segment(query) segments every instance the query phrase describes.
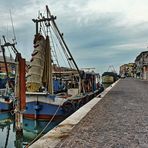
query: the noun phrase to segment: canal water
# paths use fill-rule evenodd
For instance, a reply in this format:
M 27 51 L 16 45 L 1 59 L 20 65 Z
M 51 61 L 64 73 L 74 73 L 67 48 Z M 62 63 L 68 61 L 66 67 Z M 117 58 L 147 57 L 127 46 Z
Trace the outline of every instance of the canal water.
M 24 119 L 23 120 L 23 133 L 21 134 L 16 133 L 14 118 L 14 114 L 13 116 L 10 112 L 2 112 L 4 113 L 0 113 L 0 148 L 22 148 L 26 147 L 29 143 L 30 144 L 37 136 L 38 138 L 42 136 L 50 130 L 61 122 L 62 121 L 51 122 L 49 125 L 49 121 L 36 120 Z M 42 131 L 42 133 L 39 137 L 39 135 Z M 44 131 L 43 129 L 46 127 L 46 128 Z

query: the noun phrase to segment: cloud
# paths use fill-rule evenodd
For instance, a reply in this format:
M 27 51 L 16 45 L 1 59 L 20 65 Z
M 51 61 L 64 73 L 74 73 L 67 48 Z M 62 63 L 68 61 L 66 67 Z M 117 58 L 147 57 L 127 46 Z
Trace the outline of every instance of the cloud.
M 96 70 L 102 72 L 106 70 L 110 64 L 114 65 L 118 70 L 120 65 L 129 62 L 133 62 L 135 58 L 140 51 L 146 50 L 147 45 L 148 23 L 148 19 L 146 15 L 148 12 L 147 4 L 148 4 L 147 0 L 139 1 L 141 0 L 117 0 L 119 1 L 111 0 L 104 0 L 106 1 L 98 0 L 86 0 L 88 1 L 80 0 L 71 1 L 67 0 L 58 1 L 52 0 L 31 0 L 25 1 L 15 0 L 13 1 L 7 0 L 0 2 L 0 15 L 1 19 L 0 30 L 0 35 L 7 34 L 8 38 L 12 38 L 13 36 L 11 26 L 9 13 L 9 9 L 11 9 L 13 19 L 18 43 L 17 46 L 22 53 L 22 55 L 29 59 L 33 48 L 33 38 L 35 31 L 35 26 L 33 22 L 32 23 L 32 18 L 36 18 L 39 10 L 43 10 L 47 3 L 52 13 L 58 17 L 56 21 L 58 25 L 60 30 L 64 33 L 64 38 L 70 49 L 80 68 L 81 67 L 96 67 Z

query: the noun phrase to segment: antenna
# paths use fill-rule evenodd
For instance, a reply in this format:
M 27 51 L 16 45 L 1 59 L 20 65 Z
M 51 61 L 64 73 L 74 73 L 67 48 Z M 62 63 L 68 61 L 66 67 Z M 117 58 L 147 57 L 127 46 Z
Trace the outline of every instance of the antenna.
M 11 12 L 11 10 L 9 10 L 10 14 L 10 17 L 12 26 L 14 38 L 12 40 L 14 44 L 17 44 L 16 39 L 15 31 L 14 27 L 13 20 Z
M 1 38 L 0 41 L 0 52 L 2 52 L 1 43 Z

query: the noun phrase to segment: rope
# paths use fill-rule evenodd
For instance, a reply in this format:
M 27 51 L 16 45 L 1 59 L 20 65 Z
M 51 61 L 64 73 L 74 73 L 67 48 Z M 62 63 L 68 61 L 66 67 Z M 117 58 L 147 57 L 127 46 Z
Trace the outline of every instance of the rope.
M 65 53 L 65 57 L 68 59 L 69 59 L 69 57 L 63 44 L 57 32 L 55 27 L 53 26 L 51 26 L 52 29 L 56 36 L 58 40 L 60 45 L 61 45 L 62 48 L 64 53 Z M 69 63 L 70 68 L 72 68 L 72 66 L 69 60 L 68 61 L 68 65 Z
M 56 61 L 58 66 L 60 67 L 60 66 L 57 55 L 55 48 L 56 50 L 55 45 L 53 40 L 53 36 L 51 30 L 52 29 L 49 29 L 50 37 L 50 42 L 53 44 L 51 46 L 53 47 L 52 52 L 53 50 L 53 58 L 55 58 L 55 62 Z
M 24 147 L 27 148 L 35 142 L 42 134 L 52 121 L 56 115 L 61 106 L 60 104 L 54 114 L 50 120 L 40 133 L 28 144 Z
M 68 66 L 69 64 L 67 65 L 66 61 L 64 60 L 64 53 L 62 53 L 57 43 L 55 38 L 56 38 L 56 35 L 53 36 L 52 34 L 54 34 L 54 32 L 52 28 L 50 29 L 51 37 L 53 41 L 53 45 L 54 45 L 54 52 L 56 52 L 56 50 L 55 49 L 57 49 L 58 50 L 60 55 L 61 55 L 61 58 L 64 64 Z M 60 65 L 58 61 L 58 64 L 60 68 Z M 54 41 L 55 41 L 55 45 L 54 45 Z M 57 53 L 56 54 L 57 55 Z M 53 33 L 52 33 L 53 32 Z M 56 47 L 55 47 L 56 46 Z M 58 57 L 58 56 L 57 56 Z M 58 58 L 57 58 L 58 59 Z

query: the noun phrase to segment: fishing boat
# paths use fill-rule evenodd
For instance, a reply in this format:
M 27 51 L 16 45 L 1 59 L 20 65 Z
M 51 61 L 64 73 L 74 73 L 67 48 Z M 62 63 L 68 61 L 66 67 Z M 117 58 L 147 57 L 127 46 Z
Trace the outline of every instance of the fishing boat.
M 3 60 L 4 60 L 3 62 L 5 66 L 5 69 L 6 73 L 5 73 L 1 73 L 0 84 L 0 112 L 6 111 L 10 111 L 12 110 L 14 106 L 13 105 L 15 99 L 14 98 L 14 85 L 15 81 L 14 77 L 16 76 L 12 76 L 12 75 L 8 69 L 8 64 L 7 59 L 5 53 L 5 49 L 11 47 L 14 51 L 15 49 L 15 44 L 12 44 L 8 42 L 6 42 L 5 38 L 3 35 L 4 41 L 5 42 L 2 46 L 1 44 L 0 46 L 3 56 Z M 14 65 L 14 60 L 12 64 Z M 2 75 L 2 74 L 3 74 L 3 78 Z M 9 64 L 10 66 L 10 63 Z
M 35 119 L 39 119 L 56 120 L 63 119 L 68 116 L 79 108 L 94 97 L 100 93 L 101 89 L 98 85 L 98 80 L 99 75 L 93 72 L 85 72 L 79 69 L 69 49 L 64 40 L 63 35 L 59 30 L 55 21 L 56 17 L 51 14 L 47 5 L 46 8 L 47 16 L 39 15 L 37 19 L 33 19 L 33 21 L 36 25 L 36 32 L 34 40 L 34 49 L 26 77 L 27 78 L 26 85 L 26 109 L 23 114 L 24 118 Z M 58 53 L 53 48 L 51 35 L 52 30 L 55 35 L 63 51 L 62 59 L 65 55 L 69 67 L 59 66 L 59 62 L 60 58 L 56 58 L 55 53 Z M 42 28 L 45 31 L 46 29 L 46 33 L 42 32 Z M 58 62 L 55 65 L 54 61 Z

